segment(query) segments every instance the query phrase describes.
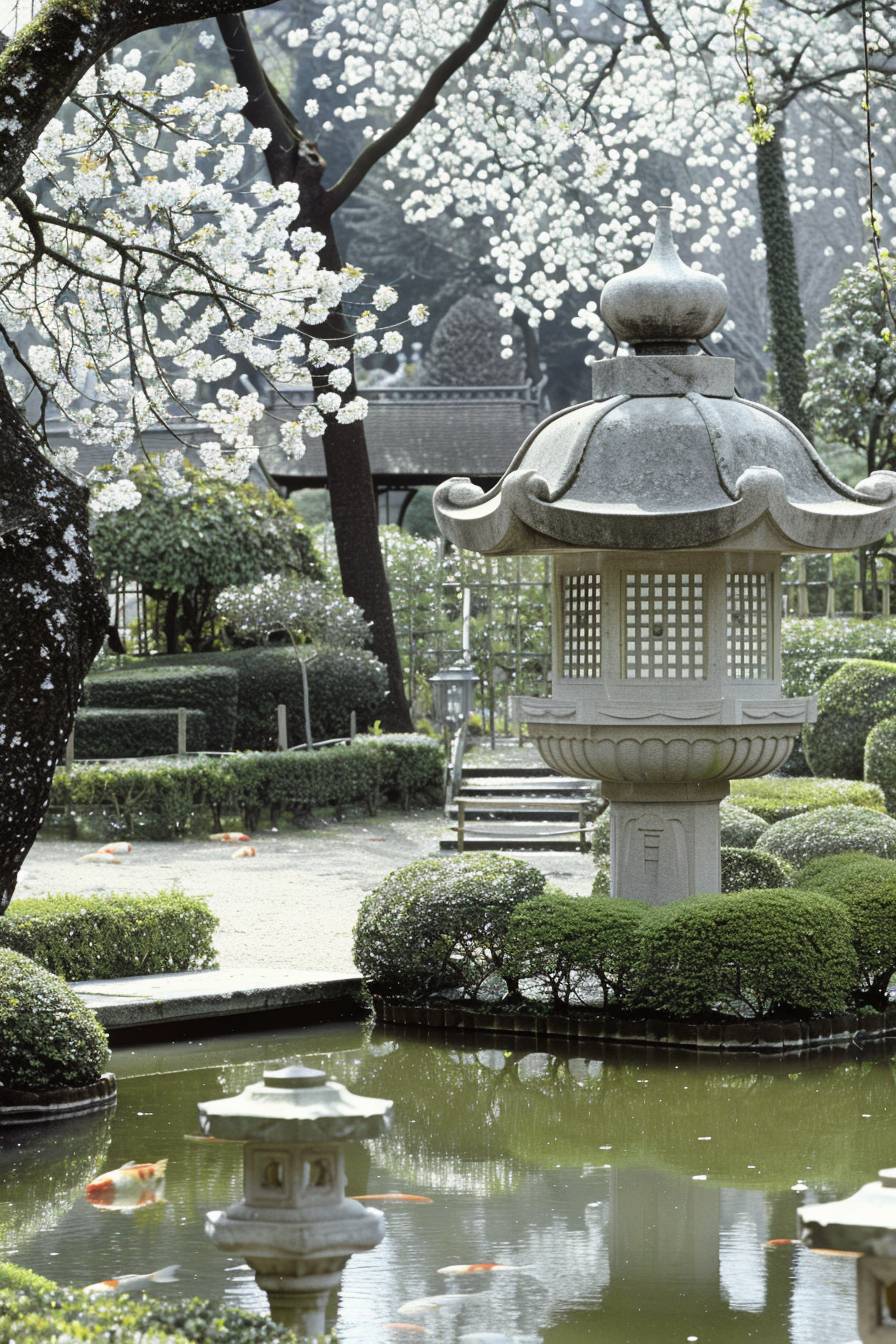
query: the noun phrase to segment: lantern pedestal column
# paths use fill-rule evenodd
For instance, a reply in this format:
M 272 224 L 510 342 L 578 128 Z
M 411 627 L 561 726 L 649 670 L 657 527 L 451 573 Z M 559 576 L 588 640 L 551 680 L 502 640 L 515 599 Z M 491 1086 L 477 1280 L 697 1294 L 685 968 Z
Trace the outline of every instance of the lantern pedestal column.
M 721 888 L 719 803 L 730 793 L 727 781 L 704 784 L 692 783 L 661 785 L 604 782 L 601 790 L 610 803 L 611 896 L 640 900 L 655 905 L 679 900 L 697 892 L 719 892 Z

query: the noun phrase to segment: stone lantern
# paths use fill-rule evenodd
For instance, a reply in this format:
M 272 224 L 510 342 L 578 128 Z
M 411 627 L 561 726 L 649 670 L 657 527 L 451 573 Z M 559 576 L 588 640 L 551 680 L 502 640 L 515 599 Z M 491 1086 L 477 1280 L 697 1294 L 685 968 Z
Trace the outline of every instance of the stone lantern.
M 480 679 L 468 662 L 461 660 L 450 667 L 436 672 L 429 680 L 432 690 L 434 716 L 437 722 L 453 730 L 468 721 L 472 712 L 475 689 Z
M 856 1194 L 842 1201 L 804 1206 L 798 1210 L 803 1242 L 811 1249 L 857 1255 L 857 1299 L 860 1337 L 864 1344 L 896 1344 L 896 1168 L 879 1171 L 879 1180 L 865 1185 Z
M 314 1338 L 323 1333 L 327 1300 L 351 1254 L 374 1248 L 384 1236 L 384 1215 L 345 1197 L 345 1147 L 348 1142 L 382 1136 L 392 1122 L 392 1101 L 356 1097 L 321 1071 L 298 1065 L 265 1073 L 263 1082 L 249 1085 L 240 1095 L 199 1104 L 199 1122 L 204 1135 L 244 1142 L 244 1198 L 226 1210 L 207 1214 L 206 1233 L 219 1248 L 245 1257 L 270 1301 L 272 1319 L 295 1329 L 300 1338 Z
M 896 521 L 896 473 L 876 472 L 854 489 L 836 479 L 801 432 L 774 410 L 737 396 L 733 359 L 710 357 L 694 349 L 724 318 L 728 296 L 721 280 L 683 265 L 672 238 L 670 210 L 661 210 L 650 258 L 638 269 L 610 280 L 601 294 L 601 314 L 619 342 L 628 342 L 634 355 L 601 360 L 593 366 L 593 400 L 552 414 L 530 434 L 498 484 L 488 492 L 460 477 L 444 482 L 434 494 L 434 510 L 441 531 L 456 545 L 488 555 L 553 554 L 553 692 L 550 698 L 519 697 L 517 709 L 546 764 L 561 773 L 600 781 L 610 803 L 612 894 L 659 903 L 720 889 L 719 807 L 732 779 L 766 774 L 785 762 L 803 725 L 815 719 L 814 699 L 781 694 L 781 555 L 852 549 L 880 540 Z

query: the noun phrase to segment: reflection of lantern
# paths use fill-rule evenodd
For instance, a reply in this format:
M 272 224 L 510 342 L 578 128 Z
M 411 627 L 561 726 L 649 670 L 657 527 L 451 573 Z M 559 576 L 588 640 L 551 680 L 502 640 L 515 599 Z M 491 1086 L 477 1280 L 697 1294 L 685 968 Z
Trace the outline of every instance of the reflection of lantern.
M 896 475 L 881 471 L 853 489 L 836 480 L 801 433 L 774 411 L 736 396 L 733 360 L 689 353 L 724 317 L 727 295 L 722 281 L 682 265 L 673 242 L 668 211 L 661 211 L 653 252 L 644 266 L 605 285 L 600 312 L 619 340 L 631 343 L 635 356 L 600 360 L 593 367 L 594 400 L 553 414 L 531 434 L 498 486 L 486 493 L 466 479 L 446 481 L 434 494 L 438 527 L 455 545 L 489 555 L 554 554 L 553 697 L 520 699 L 518 709 L 545 762 L 562 774 L 599 780 L 610 803 L 612 892 L 656 903 L 720 889 L 719 807 L 732 779 L 765 774 L 785 762 L 804 723 L 815 718 L 812 697 L 784 698 L 781 686 L 781 555 L 856 548 L 884 537 L 896 518 Z
M 462 661 L 436 673 L 428 679 L 432 688 L 434 715 L 437 722 L 453 728 L 467 722 L 472 712 L 474 692 L 479 679 L 472 667 Z
M 244 1141 L 244 1198 L 226 1210 L 207 1214 L 207 1233 L 220 1249 L 244 1256 L 256 1274 L 257 1283 L 268 1295 L 274 1320 L 295 1328 L 301 1337 L 323 1334 L 326 1303 L 350 1255 L 376 1246 L 385 1234 L 382 1214 L 345 1197 L 344 1147 L 349 1141 L 379 1137 L 391 1123 L 392 1102 L 354 1096 L 338 1083 L 328 1081 L 325 1072 L 300 1066 L 265 1072 L 264 1082 L 250 1085 L 238 1096 L 199 1104 L 200 1127 L 205 1135 Z
M 804 1206 L 798 1210 L 803 1242 L 812 1250 L 855 1254 L 860 1257 L 857 1261 L 857 1295 L 860 1339 L 865 1344 L 896 1344 L 896 1168 L 879 1171 L 879 1180 L 865 1185 L 856 1194 L 842 1201 Z

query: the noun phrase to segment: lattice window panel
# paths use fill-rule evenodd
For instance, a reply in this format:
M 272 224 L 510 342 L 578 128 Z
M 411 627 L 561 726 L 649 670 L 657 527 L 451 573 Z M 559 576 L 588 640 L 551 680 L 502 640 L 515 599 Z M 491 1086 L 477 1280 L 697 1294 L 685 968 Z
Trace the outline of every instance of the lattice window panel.
M 691 679 L 704 678 L 704 598 L 703 575 L 682 573 L 674 574 L 628 573 L 625 580 L 625 678 Z
M 735 573 L 727 576 L 726 587 L 727 631 L 727 656 L 728 676 L 734 679 L 760 679 L 769 677 L 771 645 L 769 617 L 769 576 L 764 574 Z
M 600 676 L 600 630 L 601 598 L 600 575 L 595 573 L 564 574 L 562 588 L 563 617 L 562 622 L 562 676 L 570 678 L 595 678 Z

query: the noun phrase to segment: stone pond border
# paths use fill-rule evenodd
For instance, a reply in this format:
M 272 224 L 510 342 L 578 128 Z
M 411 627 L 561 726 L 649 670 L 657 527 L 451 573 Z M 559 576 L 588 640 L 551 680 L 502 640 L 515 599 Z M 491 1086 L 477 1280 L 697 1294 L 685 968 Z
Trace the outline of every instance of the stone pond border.
M 38 1090 L 24 1090 L 0 1087 L 0 1126 L 25 1125 L 62 1119 L 114 1105 L 117 1099 L 117 1081 L 112 1073 L 104 1073 L 96 1084 L 75 1088 L 61 1088 Z
M 686 1023 L 654 1018 L 634 1019 L 607 1019 L 559 1014 L 497 1013 L 460 1007 L 401 1004 L 373 996 L 376 1020 L 385 1025 L 400 1025 L 439 1030 L 536 1037 L 595 1043 L 654 1046 L 719 1051 L 789 1051 L 832 1046 L 845 1047 L 855 1042 L 896 1035 L 896 1007 L 870 1014 L 850 1013 L 808 1020 L 778 1021 L 762 1019 L 729 1023 Z

